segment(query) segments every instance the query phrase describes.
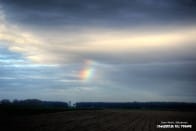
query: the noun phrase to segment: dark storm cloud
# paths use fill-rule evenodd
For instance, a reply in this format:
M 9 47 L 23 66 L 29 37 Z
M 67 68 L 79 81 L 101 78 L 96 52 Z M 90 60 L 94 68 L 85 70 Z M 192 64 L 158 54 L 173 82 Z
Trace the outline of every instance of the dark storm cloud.
M 45 1 L 37 0 L 0 0 L 2 6 L 7 19 L 11 21 L 24 24 L 39 25 L 54 25 L 58 24 L 63 25 L 67 24 L 72 25 L 83 25 L 87 24 L 100 25 L 123 25 L 148 24 L 158 24 L 172 22 L 176 23 L 181 22 L 191 22 L 195 21 L 196 15 L 196 2 L 193 0 L 131 0 L 77 0 L 43 0 Z

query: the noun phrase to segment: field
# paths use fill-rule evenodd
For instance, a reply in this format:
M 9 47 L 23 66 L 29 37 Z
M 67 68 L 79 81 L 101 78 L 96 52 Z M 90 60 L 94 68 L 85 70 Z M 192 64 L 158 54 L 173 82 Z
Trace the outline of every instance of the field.
M 71 110 L 51 113 L 25 114 L 20 115 L 16 114 L 6 114 L 1 112 L 0 116 L 1 124 L 1 131 L 11 130 L 13 131 L 17 130 L 22 131 L 150 131 L 165 130 L 163 131 L 177 130 L 179 131 L 184 130 L 188 131 L 191 130 L 195 130 L 196 122 L 196 112 L 180 111 L 169 111 L 147 110 L 113 110 L 106 110 Z M 184 128 L 174 129 L 169 128 L 167 129 L 162 129 L 155 127 L 162 122 L 174 121 L 187 122 L 193 126 L 192 129 L 182 129 Z

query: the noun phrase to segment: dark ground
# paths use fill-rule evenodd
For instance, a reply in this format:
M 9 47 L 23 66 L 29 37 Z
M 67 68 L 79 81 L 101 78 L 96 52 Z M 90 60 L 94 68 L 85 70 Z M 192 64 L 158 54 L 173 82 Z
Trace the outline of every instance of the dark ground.
M 5 131 L 9 130 L 14 131 L 151 131 L 162 130 L 166 131 L 175 130 L 182 131 L 180 130 L 191 131 L 189 130 L 195 131 L 196 121 L 196 112 L 192 111 L 169 111 L 147 110 L 112 110 L 72 110 L 57 112 L 44 112 L 38 113 L 34 112 L 34 113 L 30 112 L 26 113 L 25 112 L 17 114 L 18 113 L 7 113 L 0 111 L 0 131 Z M 193 126 L 192 129 L 157 129 L 155 125 L 160 124 L 161 121 L 180 121 L 187 122 Z

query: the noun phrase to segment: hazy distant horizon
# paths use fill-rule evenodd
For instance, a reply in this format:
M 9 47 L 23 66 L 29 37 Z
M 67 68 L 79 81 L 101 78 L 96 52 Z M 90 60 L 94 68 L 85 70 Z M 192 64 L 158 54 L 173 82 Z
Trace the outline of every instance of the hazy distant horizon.
M 196 102 L 196 12 L 196 2 L 192 0 L 112 0 L 108 1 L 102 0 L 46 0 L 42 1 L 38 0 L 0 0 L 0 99 L 25 99 L 34 98 L 43 100 L 58 101 L 108 101 L 112 102 L 147 101 Z

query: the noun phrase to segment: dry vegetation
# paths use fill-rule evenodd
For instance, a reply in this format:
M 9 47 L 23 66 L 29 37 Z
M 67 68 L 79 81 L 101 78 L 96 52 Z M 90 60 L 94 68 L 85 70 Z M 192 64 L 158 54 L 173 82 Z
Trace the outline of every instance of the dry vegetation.
M 27 131 L 150 131 L 165 130 L 163 131 L 172 130 L 179 130 L 177 131 L 184 130 L 188 131 L 191 130 L 195 130 L 194 127 L 196 124 L 196 112 L 180 111 L 167 111 L 133 110 L 74 110 L 72 111 L 68 111 L 52 113 L 37 114 L 31 115 L 6 115 L 0 114 L 0 115 L 4 117 L 0 117 L 1 121 L 1 131 L 11 130 L 16 131 L 14 130 Z M 187 121 L 194 126 L 192 129 L 157 129 L 155 125 L 160 124 L 161 121 Z

